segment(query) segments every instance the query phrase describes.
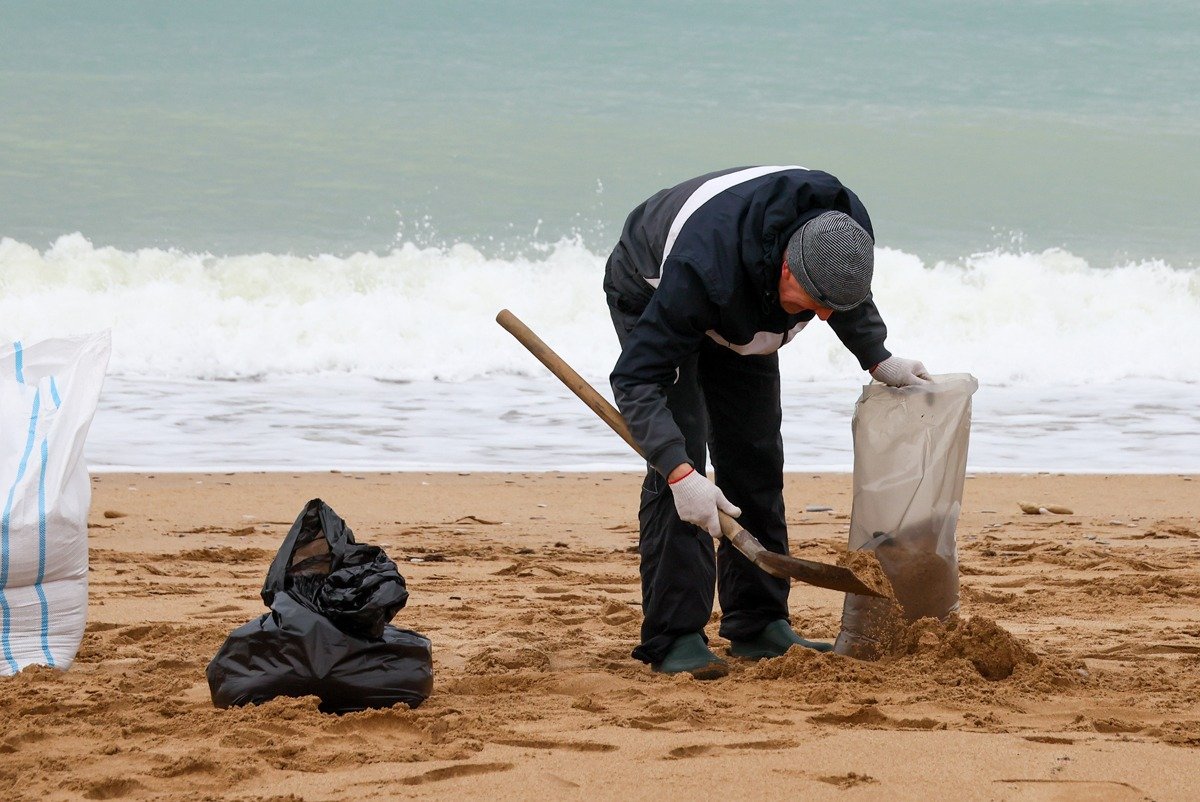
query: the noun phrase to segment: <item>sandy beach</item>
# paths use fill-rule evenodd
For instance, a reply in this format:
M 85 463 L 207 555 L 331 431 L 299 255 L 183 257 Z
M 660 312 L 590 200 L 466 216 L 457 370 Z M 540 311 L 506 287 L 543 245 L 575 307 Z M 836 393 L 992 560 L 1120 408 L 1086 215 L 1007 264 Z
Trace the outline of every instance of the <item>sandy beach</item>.
M 875 664 L 799 651 L 760 664 L 734 660 L 729 677 L 711 683 L 655 675 L 629 658 L 640 621 L 633 474 L 106 474 L 92 477 L 90 622 L 72 670 L 32 669 L 0 682 L 0 796 L 6 799 L 257 799 L 345 800 L 460 797 L 485 791 L 491 798 L 791 798 L 1150 799 L 1193 799 L 1200 753 L 1200 478 L 1185 476 L 973 476 L 967 483 L 959 535 L 965 619 L 995 621 L 1030 650 L 1005 680 L 986 680 L 963 643 L 929 633 L 904 657 Z M 407 578 L 412 599 L 392 623 L 424 632 L 434 643 L 435 690 L 425 705 L 340 716 L 320 714 L 311 697 L 225 711 L 212 708 L 203 670 L 230 630 L 265 611 L 258 594 L 268 563 L 295 516 L 309 498 L 322 497 L 347 520 L 359 539 L 384 546 Z M 844 548 L 850 501 L 849 475 L 789 475 L 786 492 L 794 554 L 832 562 Z M 843 599 L 835 593 L 797 585 L 790 596 L 794 624 L 809 637 L 834 638 Z M 1072 515 L 1022 515 L 1018 501 L 1069 506 Z M 810 503 L 832 506 L 833 512 L 801 513 Z
M 63 3 L 5 3 L 0 15 L 0 696 L 0 802 L 106 800 L 372 802 L 388 800 L 1200 800 L 1200 347 L 1200 259 L 1200 2 L 963 4 L 827 3 Z M 904 622 L 889 601 L 864 606 L 838 651 L 883 655 L 873 661 L 800 649 L 757 663 L 732 656 L 714 609 L 706 634 L 730 671 L 712 682 L 659 674 L 632 658 L 642 622 L 637 520 L 642 459 L 497 317 L 507 309 L 627 417 L 644 454 L 683 461 L 656 391 L 677 372 L 668 410 L 695 455 L 705 411 L 721 470 L 757 478 L 779 429 L 792 555 L 871 573 L 911 610 L 958 615 Z M 433 692 L 420 706 L 323 714 L 316 695 L 219 710 L 205 672 L 232 632 L 269 615 L 259 590 L 295 518 L 316 497 L 396 562 L 410 596 L 391 623 L 432 642 Z M 910 416 L 857 427 L 863 385 L 968 373 L 979 383 L 952 449 L 933 448 L 943 428 L 911 389 L 899 392 Z M 854 465 L 864 481 L 869 453 L 889 482 L 920 473 L 926 481 L 894 525 L 857 512 L 854 530 L 881 548 L 848 555 Z M 844 594 L 796 583 L 789 598 L 791 625 L 814 641 L 840 638 Z M 953 555 L 904 549 L 907 534 L 939 532 L 963 464 L 968 471 Z M 696 361 L 702 393 L 689 393 L 689 356 L 710 339 L 755 358 Z M 694 478 L 671 492 L 689 521 L 706 514 L 712 490 Z M 320 543 L 290 566 L 310 589 L 323 577 Z M 54 663 L 83 634 L 70 670 L 24 665 L 31 656 Z M 362 588 L 320 584 L 331 609 Z M 624 316 L 642 315 L 636 336 L 617 337 Z M 404 595 L 388 566 L 384 603 Z M 374 642 L 369 667 L 395 669 Z M 294 649 L 330 656 L 313 635 Z M 886 429 L 898 445 L 868 444 Z

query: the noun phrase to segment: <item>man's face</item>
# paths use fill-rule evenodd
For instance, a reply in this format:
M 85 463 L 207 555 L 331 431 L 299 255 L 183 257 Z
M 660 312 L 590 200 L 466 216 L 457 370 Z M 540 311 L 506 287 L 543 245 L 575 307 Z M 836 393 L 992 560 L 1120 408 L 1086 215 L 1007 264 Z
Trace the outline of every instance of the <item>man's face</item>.
M 798 282 L 788 267 L 786 257 L 783 263 L 779 286 L 779 297 L 782 308 L 791 315 L 804 311 L 813 311 L 820 320 L 827 320 L 834 310 L 820 305 Z

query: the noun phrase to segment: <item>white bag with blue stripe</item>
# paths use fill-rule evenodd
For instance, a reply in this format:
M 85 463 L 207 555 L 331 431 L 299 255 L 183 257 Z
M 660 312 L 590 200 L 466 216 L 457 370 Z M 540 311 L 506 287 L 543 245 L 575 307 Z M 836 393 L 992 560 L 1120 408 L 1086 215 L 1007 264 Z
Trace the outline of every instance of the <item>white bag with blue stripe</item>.
M 110 353 L 110 335 L 106 332 L 27 344 L 0 343 L 0 502 L 3 506 L 0 522 L 0 676 L 14 674 L 28 665 L 38 664 L 67 669 L 75 658 L 86 624 L 88 567 L 87 520 L 92 490 L 83 453 L 86 436 L 96 409 Z

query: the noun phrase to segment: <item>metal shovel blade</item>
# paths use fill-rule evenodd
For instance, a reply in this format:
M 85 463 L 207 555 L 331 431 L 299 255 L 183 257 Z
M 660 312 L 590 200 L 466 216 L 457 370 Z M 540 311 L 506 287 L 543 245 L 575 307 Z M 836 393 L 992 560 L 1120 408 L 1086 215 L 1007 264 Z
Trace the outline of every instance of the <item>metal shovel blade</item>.
M 814 586 L 849 593 L 882 598 L 887 596 L 865 585 L 849 568 L 792 557 L 767 550 L 751 533 L 739 526 L 735 520 L 721 512 L 722 534 L 755 565 L 770 575 L 780 578 L 789 578 Z

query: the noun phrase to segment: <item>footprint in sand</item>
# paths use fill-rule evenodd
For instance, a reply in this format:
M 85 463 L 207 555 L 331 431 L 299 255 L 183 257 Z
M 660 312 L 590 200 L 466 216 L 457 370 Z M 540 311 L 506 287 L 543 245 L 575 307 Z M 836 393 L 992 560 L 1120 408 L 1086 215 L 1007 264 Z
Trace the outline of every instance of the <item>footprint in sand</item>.
M 693 745 L 691 746 L 678 747 L 669 751 L 664 758 L 669 760 L 689 758 L 715 754 L 721 750 L 717 745 Z
M 743 742 L 724 745 L 726 749 L 741 750 L 758 750 L 763 751 L 780 750 L 794 748 L 797 744 L 795 741 L 783 739 L 785 740 L 774 740 Z
M 147 624 L 143 625 L 134 625 L 125 627 L 118 632 L 113 639 L 114 643 L 123 644 L 139 643 L 150 640 L 161 640 L 177 633 L 177 629 L 169 624 Z
M 1134 786 L 1118 781 L 1061 780 L 1047 779 L 1001 779 L 993 782 L 1006 786 L 1004 795 L 1005 799 L 1099 799 L 1121 802 L 1125 800 L 1144 800 L 1149 798 Z
M 510 770 L 514 765 L 510 763 L 484 763 L 480 764 L 462 764 L 431 770 L 415 776 L 399 779 L 398 783 L 404 785 L 417 785 L 454 779 L 463 777 L 493 773 Z
M 743 742 L 720 745 L 707 744 L 679 747 L 671 750 L 664 758 L 670 760 L 714 755 L 724 750 L 753 750 L 766 751 L 792 749 L 797 745 L 795 741 L 789 740 L 775 740 L 773 741 L 761 741 Z
M 488 647 L 468 658 L 464 670 L 467 674 L 488 675 L 498 670 L 519 671 L 548 671 L 551 663 L 550 656 L 540 650 L 532 648 L 500 648 Z
M 627 604 L 612 600 L 606 600 L 600 612 L 600 620 L 609 625 L 618 626 L 630 623 L 640 618 L 640 613 Z
M 126 778 L 110 778 L 90 783 L 83 794 L 84 798 L 94 800 L 119 799 L 136 793 L 145 786 L 135 780 Z
M 820 782 L 826 783 L 843 790 L 862 785 L 877 783 L 878 781 L 869 775 L 851 772 L 839 775 L 828 775 L 822 776 L 815 778 Z
M 199 774 L 220 776 L 222 773 L 220 764 L 209 755 L 202 754 L 198 755 L 186 755 L 153 769 L 149 772 L 153 777 L 170 778 Z
M 813 723 L 852 726 L 861 726 L 878 729 L 909 729 L 924 730 L 945 729 L 947 724 L 928 718 L 912 719 L 892 718 L 873 705 L 865 705 L 849 713 L 842 714 L 834 713 L 822 713 L 809 718 Z
M 177 554 L 180 560 L 196 562 L 215 563 L 226 565 L 237 563 L 246 563 L 258 565 L 270 560 L 275 555 L 267 550 L 256 548 L 237 548 L 226 546 L 220 546 L 185 550 Z
M 1118 734 L 1139 733 L 1146 729 L 1145 725 L 1130 722 L 1115 718 L 1106 718 L 1102 719 L 1097 719 L 1092 722 L 1092 727 L 1096 732 L 1110 734 Z
M 47 735 L 44 731 L 36 729 L 10 733 L 0 740 L 0 754 L 9 754 L 15 752 L 25 745 L 32 744 L 45 739 Z
M 492 742 L 501 745 L 540 750 L 563 750 L 581 752 L 609 752 L 616 751 L 618 747 L 611 744 L 596 742 L 582 742 L 513 738 L 493 739 Z
M 1076 742 L 1075 739 L 1055 736 L 1037 735 L 1031 735 L 1029 736 L 1023 736 L 1024 740 L 1036 743 L 1040 743 L 1058 745 L 1072 745 Z

